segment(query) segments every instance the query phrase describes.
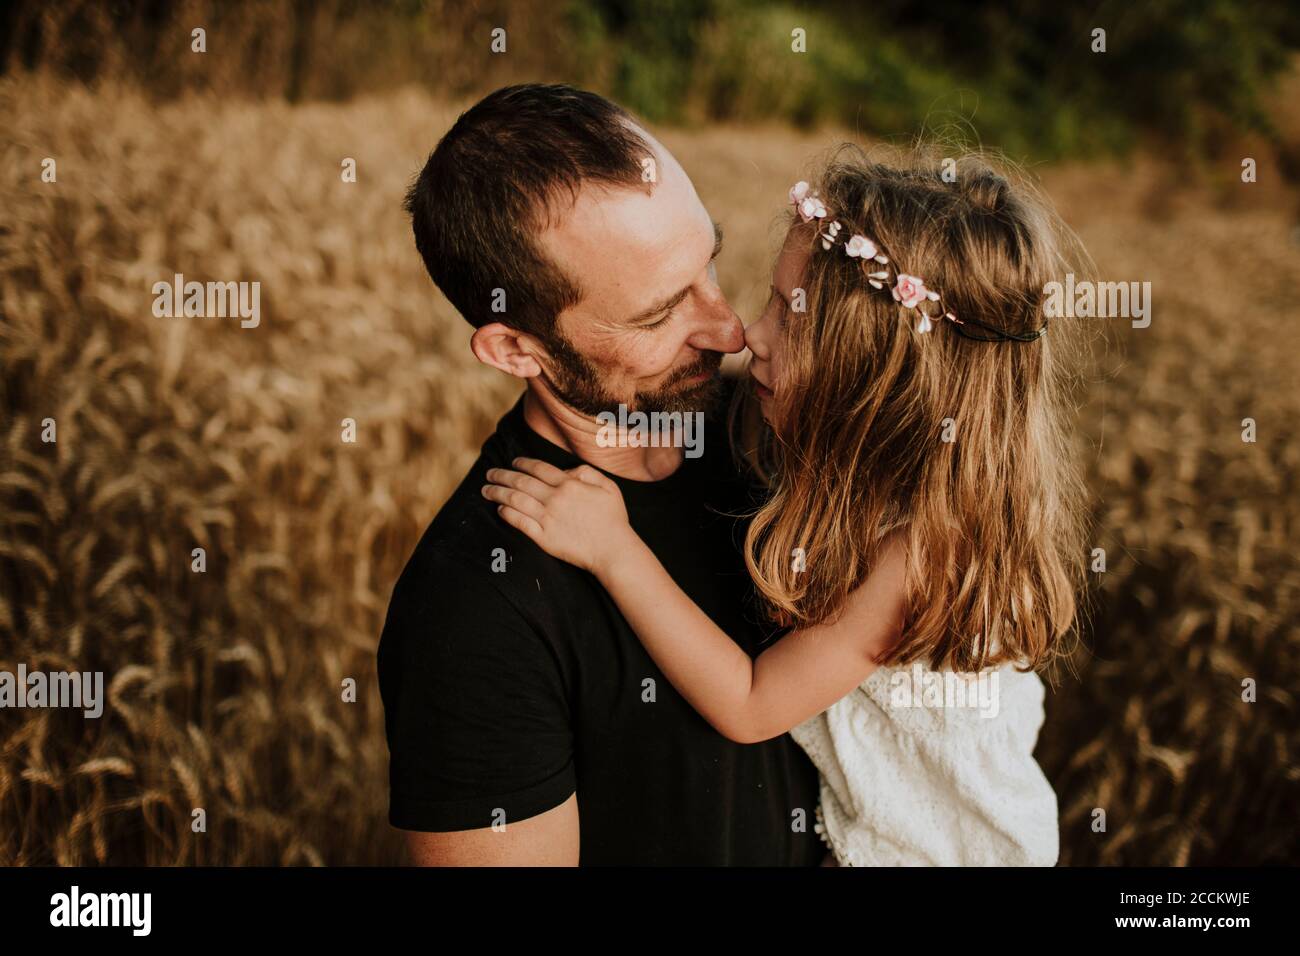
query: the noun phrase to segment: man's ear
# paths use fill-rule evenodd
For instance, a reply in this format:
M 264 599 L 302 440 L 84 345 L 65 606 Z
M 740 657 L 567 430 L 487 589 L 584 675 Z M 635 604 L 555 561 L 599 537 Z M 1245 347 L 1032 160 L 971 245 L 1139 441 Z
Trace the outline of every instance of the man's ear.
M 530 378 L 541 374 L 542 368 L 536 356 L 541 350 L 539 343 L 531 336 L 500 323 L 490 323 L 477 329 L 471 339 L 471 349 L 480 362 L 520 378 Z

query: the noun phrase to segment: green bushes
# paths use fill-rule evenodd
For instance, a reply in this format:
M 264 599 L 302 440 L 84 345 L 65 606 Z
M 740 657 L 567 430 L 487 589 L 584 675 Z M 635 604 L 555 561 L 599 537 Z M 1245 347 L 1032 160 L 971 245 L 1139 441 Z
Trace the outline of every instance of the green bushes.
M 472 96 L 512 81 L 563 80 L 602 90 L 653 122 L 780 121 L 806 126 L 833 121 L 871 135 L 906 136 L 938 126 L 1015 154 L 1046 158 L 1123 151 L 1141 136 L 1200 151 L 1226 131 L 1277 132 L 1265 103 L 1300 42 L 1300 18 L 1287 18 L 1286 5 L 1252 0 L 1158 0 L 1136 4 L 1111 0 L 1081 9 L 1044 0 L 985 5 L 958 0 L 788 3 L 770 0 L 491 0 L 470 5 L 450 0 L 320 0 L 198 0 L 180 7 L 137 0 L 106 5 L 94 0 L 17 0 L 0 17 L 0 62 L 5 70 L 45 69 L 91 82 L 129 77 L 157 97 L 194 89 L 256 96 L 338 100 L 412 82 L 452 97 Z M 191 52 L 191 30 L 207 30 L 207 53 Z M 506 29 L 506 49 L 492 52 L 492 32 Z

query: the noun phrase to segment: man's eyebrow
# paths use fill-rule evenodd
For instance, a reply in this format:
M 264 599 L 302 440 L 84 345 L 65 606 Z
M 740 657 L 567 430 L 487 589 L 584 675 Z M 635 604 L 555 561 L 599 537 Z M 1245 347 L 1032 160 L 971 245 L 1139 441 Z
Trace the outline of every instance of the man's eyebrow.
M 669 310 L 681 303 L 689 293 L 691 287 L 686 287 L 664 301 L 649 308 L 627 320 L 628 324 L 637 324 Z M 715 240 L 714 247 L 710 259 L 710 263 L 719 255 L 722 247 L 723 235 L 721 226 L 716 220 L 713 224 Z

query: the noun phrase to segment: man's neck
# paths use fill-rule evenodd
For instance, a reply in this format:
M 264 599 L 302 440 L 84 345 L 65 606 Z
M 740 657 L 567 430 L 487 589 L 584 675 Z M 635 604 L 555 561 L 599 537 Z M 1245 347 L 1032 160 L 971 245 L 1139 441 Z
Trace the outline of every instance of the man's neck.
M 542 437 L 577 456 L 585 462 L 611 474 L 637 481 L 657 481 L 668 477 L 680 467 L 684 459 L 683 449 L 678 447 L 634 447 L 622 445 L 607 447 L 597 441 L 603 426 L 592 417 L 581 414 L 557 399 L 544 383 L 529 379 L 524 398 L 524 416 L 526 424 Z

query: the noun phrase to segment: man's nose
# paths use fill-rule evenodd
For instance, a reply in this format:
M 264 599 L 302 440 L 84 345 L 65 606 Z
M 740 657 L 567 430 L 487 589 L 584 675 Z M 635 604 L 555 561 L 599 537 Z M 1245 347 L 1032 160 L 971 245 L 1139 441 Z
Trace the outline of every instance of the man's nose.
M 688 342 L 696 349 L 717 351 L 727 353 L 736 353 L 742 351 L 745 346 L 744 328 L 738 316 L 719 290 L 718 294 L 711 300 L 700 327 Z

